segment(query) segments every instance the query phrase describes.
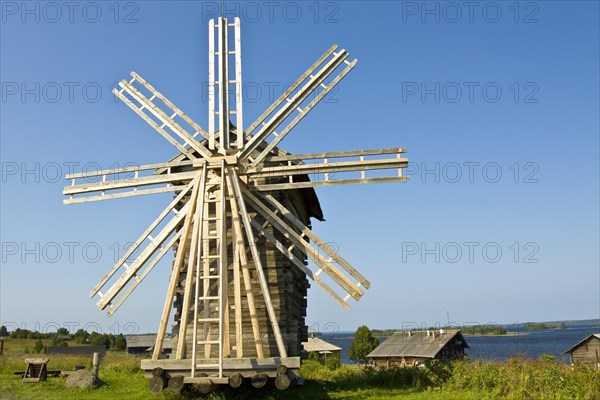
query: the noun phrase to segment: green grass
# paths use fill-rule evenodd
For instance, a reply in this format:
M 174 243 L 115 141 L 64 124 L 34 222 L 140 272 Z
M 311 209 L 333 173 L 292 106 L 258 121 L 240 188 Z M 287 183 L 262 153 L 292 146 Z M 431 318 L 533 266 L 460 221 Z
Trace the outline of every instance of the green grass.
M 148 392 L 148 381 L 139 369 L 140 357 L 109 351 L 100 366 L 100 378 L 105 384 L 94 390 L 68 389 L 63 386 L 65 378 L 49 378 L 46 382 L 23 384 L 13 372 L 25 369 L 24 358 L 42 356 L 37 354 L 26 354 L 24 350 L 33 348 L 35 340 L 8 340 L 5 344 L 5 355 L 0 356 L 0 399 L 53 399 L 64 400 L 87 399 L 132 399 L 177 400 L 202 398 L 213 400 L 262 398 L 267 399 L 348 399 L 352 400 L 373 399 L 443 400 L 498 399 L 600 399 L 600 373 L 589 368 L 572 368 L 552 361 L 539 361 L 531 362 L 515 359 L 503 363 L 463 362 L 455 364 L 452 368 L 440 366 L 418 369 L 411 368 L 376 371 L 352 365 L 346 365 L 332 371 L 317 362 L 304 362 L 301 371 L 306 383 L 302 387 L 294 387 L 282 393 L 271 385 L 261 390 L 253 389 L 247 385 L 237 390 L 221 387 L 205 397 L 190 391 L 178 395 L 167 390 L 158 395 Z M 72 370 L 76 364 L 83 364 L 87 370 L 91 368 L 91 357 L 76 357 L 49 355 L 50 361 L 48 367 L 53 370 Z

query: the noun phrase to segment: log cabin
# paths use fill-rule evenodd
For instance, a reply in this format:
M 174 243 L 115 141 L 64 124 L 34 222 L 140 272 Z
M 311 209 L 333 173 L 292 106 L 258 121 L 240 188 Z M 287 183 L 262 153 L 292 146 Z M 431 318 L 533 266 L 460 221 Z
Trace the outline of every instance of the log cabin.
M 564 352 L 564 354 L 569 354 L 571 361 L 571 366 L 580 363 L 592 366 L 600 371 L 600 333 L 596 334 L 591 334 Z
M 439 360 L 447 362 L 464 357 L 464 351 L 469 347 L 460 330 L 446 329 L 440 329 L 438 330 L 432 330 L 408 332 L 397 332 L 388 338 L 370 353 L 367 356 L 367 360 L 374 366 L 378 368 L 413 366 L 418 366 L 423 364 L 429 360 Z

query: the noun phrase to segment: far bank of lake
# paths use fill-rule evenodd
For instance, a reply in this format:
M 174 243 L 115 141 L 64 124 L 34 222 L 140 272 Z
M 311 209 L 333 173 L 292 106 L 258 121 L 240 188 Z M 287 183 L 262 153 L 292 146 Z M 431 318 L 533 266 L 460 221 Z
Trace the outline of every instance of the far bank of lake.
M 569 363 L 568 356 L 562 353 L 569 348 L 590 334 L 600 333 L 600 325 L 598 322 L 568 325 L 566 329 L 560 329 L 529 331 L 519 330 L 516 325 L 506 325 L 508 335 L 464 335 L 470 349 L 466 350 L 471 360 L 481 359 L 503 361 L 513 356 L 518 356 L 535 359 L 545 354 L 555 356 L 557 360 Z M 320 336 L 325 340 L 342 348 L 341 355 L 343 363 L 353 363 L 348 357 L 348 350 L 354 338 L 354 332 L 340 332 L 333 333 L 324 333 Z M 380 337 L 380 342 L 384 341 L 387 337 Z

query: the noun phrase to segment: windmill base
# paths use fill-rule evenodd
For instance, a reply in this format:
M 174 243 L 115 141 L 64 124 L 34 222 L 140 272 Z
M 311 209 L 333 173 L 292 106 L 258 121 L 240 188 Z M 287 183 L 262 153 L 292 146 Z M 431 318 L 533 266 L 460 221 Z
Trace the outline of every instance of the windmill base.
M 277 357 L 261 358 L 229 358 L 223 359 L 223 375 L 219 377 L 218 363 L 218 359 L 204 359 L 196 360 L 197 367 L 193 378 L 191 374 L 192 359 L 161 359 L 157 360 L 145 359 L 141 361 L 141 367 L 146 378 L 156 379 L 158 373 L 164 383 L 161 388 L 158 384 L 158 390 L 153 385 L 151 380 L 151 390 L 155 392 L 167 386 L 167 382 L 174 378 L 179 380 L 183 379 L 183 384 L 192 384 L 199 385 L 205 388 L 210 388 L 216 385 L 231 385 L 230 377 L 235 374 L 239 379 L 251 381 L 252 385 L 258 388 L 255 384 L 255 379 L 259 377 L 276 379 L 276 386 L 280 389 L 286 389 L 277 384 L 281 379 L 281 375 L 287 375 L 286 381 L 295 382 L 299 375 L 300 363 L 300 357 L 290 357 L 284 358 Z

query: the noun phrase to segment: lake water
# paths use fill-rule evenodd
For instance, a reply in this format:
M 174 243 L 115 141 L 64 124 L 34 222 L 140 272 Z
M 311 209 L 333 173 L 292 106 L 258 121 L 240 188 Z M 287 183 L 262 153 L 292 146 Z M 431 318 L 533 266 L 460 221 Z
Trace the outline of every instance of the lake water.
M 482 359 L 503 361 L 512 356 L 524 356 L 530 358 L 536 358 L 544 354 L 553 355 L 558 360 L 568 363 L 569 356 L 562 353 L 590 334 L 600 332 L 600 326 L 596 324 L 569 326 L 565 329 L 524 332 L 521 326 L 521 333 L 517 336 L 473 336 L 465 335 L 465 339 L 470 347 L 466 352 L 472 360 Z M 353 332 L 338 332 L 321 335 L 323 339 L 342 348 L 341 355 L 343 363 L 353 363 L 348 357 L 348 350 L 353 340 Z M 513 326 L 507 326 L 508 330 L 518 330 Z M 386 339 L 382 337 L 380 341 Z

